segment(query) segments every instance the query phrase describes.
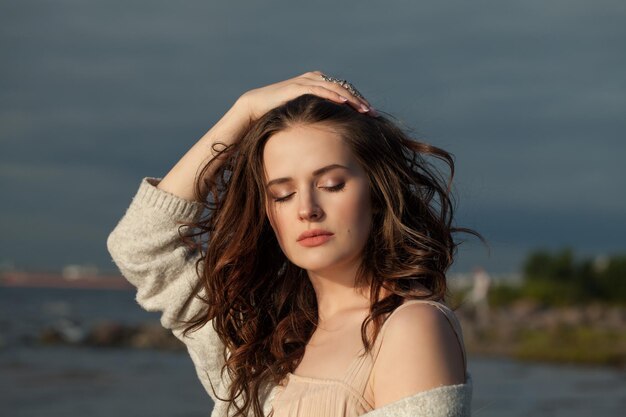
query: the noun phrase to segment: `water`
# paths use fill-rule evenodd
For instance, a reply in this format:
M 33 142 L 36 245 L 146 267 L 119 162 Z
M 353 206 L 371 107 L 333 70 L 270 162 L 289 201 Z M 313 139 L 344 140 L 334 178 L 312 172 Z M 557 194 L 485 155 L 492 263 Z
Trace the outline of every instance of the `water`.
M 112 290 L 55 289 L 23 288 L 8 288 L 0 287 L 0 345 L 11 345 L 36 338 L 42 328 L 52 326 L 62 321 L 70 321 L 78 326 L 86 329 L 99 322 L 106 321 L 114 321 L 129 324 L 137 324 L 149 321 L 158 321 L 158 313 L 149 313 L 141 309 L 134 299 L 135 295 L 134 291 Z
M 468 365 L 474 379 L 473 416 L 478 417 L 506 416 L 508 417 L 537 416 L 555 417 L 622 416 L 626 405 L 626 375 L 624 371 L 595 367 L 564 366 L 522 362 L 505 359 L 479 359 L 470 356 Z
M 132 416 L 175 417 L 208 416 L 214 405 L 196 378 L 193 364 L 186 354 L 178 353 L 121 349 L 95 349 L 66 347 L 26 348 L 0 350 L 0 415 L 15 417 L 79 417 Z
M 13 417 L 58 416 L 68 417 L 79 416 L 209 416 L 213 404 L 197 379 L 192 362 L 185 352 L 163 352 L 148 350 L 73 347 L 69 346 L 41 346 L 31 343 L 39 328 L 60 319 L 69 318 L 86 326 L 102 320 L 111 320 L 129 323 L 156 322 L 159 314 L 143 312 L 136 303 L 133 291 L 113 291 L 26 289 L 0 288 L 0 336 L 4 342 L 0 352 L 0 414 Z M 621 416 L 626 406 L 626 372 L 618 370 L 595 367 L 562 366 L 522 362 L 504 359 L 470 357 L 468 365 L 474 379 L 473 415 L 477 417 L 566 416 Z

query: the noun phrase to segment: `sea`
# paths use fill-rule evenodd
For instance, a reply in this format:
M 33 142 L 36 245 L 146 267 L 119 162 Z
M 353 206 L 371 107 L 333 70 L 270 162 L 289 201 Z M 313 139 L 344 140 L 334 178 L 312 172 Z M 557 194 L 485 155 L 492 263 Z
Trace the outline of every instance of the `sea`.
M 143 311 L 135 301 L 133 291 L 110 290 L 21 288 L 0 287 L 0 417 L 111 417 L 182 417 L 209 416 L 213 405 L 197 378 L 192 362 L 185 351 L 178 352 L 124 348 L 92 348 L 70 345 L 42 345 L 36 342 L 43 328 L 69 322 L 79 329 L 104 321 L 113 321 L 126 324 L 157 323 L 160 315 Z M 611 368 L 524 362 L 503 358 L 470 357 L 467 364 L 474 381 L 472 416 L 479 417 L 565 416 L 572 417 L 623 416 L 626 409 L 626 371 Z

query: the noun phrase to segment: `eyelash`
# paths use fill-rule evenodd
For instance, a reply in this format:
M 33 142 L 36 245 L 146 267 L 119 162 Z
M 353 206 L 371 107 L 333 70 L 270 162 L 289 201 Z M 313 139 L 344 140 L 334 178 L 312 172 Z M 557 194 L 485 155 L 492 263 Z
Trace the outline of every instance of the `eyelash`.
M 321 187 L 321 188 L 330 192 L 338 192 L 343 190 L 345 185 L 345 183 L 341 183 L 331 187 Z M 275 198 L 274 201 L 278 203 L 282 203 L 285 202 L 291 198 L 293 194 L 288 195 L 288 196 L 280 198 Z

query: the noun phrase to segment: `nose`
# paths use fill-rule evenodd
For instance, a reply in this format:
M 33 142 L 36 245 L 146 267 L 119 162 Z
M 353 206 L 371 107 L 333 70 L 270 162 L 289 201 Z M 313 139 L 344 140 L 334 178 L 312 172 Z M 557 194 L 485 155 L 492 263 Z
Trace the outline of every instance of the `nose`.
M 315 200 L 311 192 L 307 193 L 300 193 L 300 198 L 298 211 L 298 215 L 301 220 L 318 221 L 323 217 L 324 213 L 322 209 L 319 205 Z

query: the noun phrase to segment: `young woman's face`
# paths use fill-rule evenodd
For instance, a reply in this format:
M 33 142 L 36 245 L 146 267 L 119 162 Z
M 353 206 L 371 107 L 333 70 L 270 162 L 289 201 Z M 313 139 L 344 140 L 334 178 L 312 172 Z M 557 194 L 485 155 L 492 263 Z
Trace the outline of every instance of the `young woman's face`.
M 266 178 L 267 214 L 283 252 L 292 263 L 304 269 L 321 273 L 339 268 L 354 266 L 360 264 L 362 252 L 370 232 L 372 218 L 368 178 L 339 134 L 326 125 L 317 124 L 295 126 L 275 134 L 269 138 L 264 148 L 263 159 Z M 312 232 L 313 237 L 303 238 L 305 232 Z

